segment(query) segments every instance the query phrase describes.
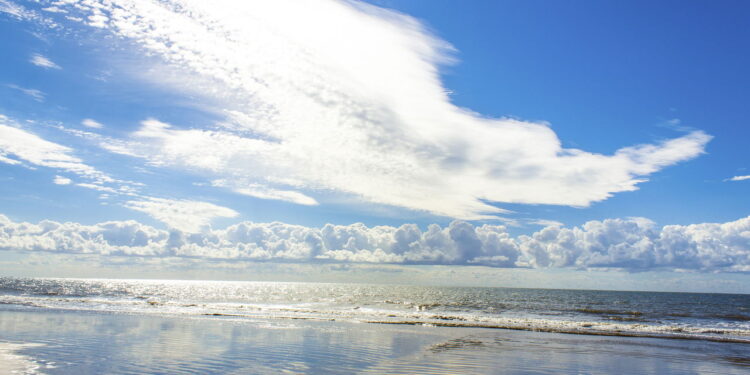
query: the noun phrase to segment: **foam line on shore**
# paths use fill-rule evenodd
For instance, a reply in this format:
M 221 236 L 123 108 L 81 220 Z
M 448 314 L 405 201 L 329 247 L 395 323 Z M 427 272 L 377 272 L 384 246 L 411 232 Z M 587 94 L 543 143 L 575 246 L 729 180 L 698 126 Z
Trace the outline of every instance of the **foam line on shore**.
M 475 324 L 450 323 L 442 322 L 432 322 L 428 323 L 419 321 L 366 321 L 366 323 L 375 324 L 386 324 L 421 325 L 441 327 L 483 328 L 496 329 L 502 329 L 522 331 L 544 332 L 553 333 L 603 336 L 626 337 L 649 338 L 692 340 L 698 340 L 716 342 L 750 344 L 750 339 L 744 339 L 725 337 L 694 335 L 690 335 L 670 333 L 630 332 L 577 329 L 550 327 L 507 325 Z
M 5 374 L 23 374 L 28 375 L 35 374 L 39 374 L 39 368 L 42 366 L 32 358 L 26 355 L 19 354 L 20 351 L 31 347 L 41 346 L 41 344 L 25 343 L 20 343 L 0 342 L 0 373 Z
M 137 313 L 168 315 L 199 316 L 219 318 L 255 319 L 333 320 L 375 323 L 454 327 L 492 328 L 577 334 L 595 335 L 690 339 L 723 342 L 750 343 L 750 330 L 725 327 L 704 327 L 679 324 L 634 322 L 618 320 L 600 321 L 585 319 L 548 319 L 536 317 L 520 317 L 478 314 L 465 312 L 460 313 L 418 311 L 338 306 L 333 307 L 235 303 L 188 303 L 172 301 L 159 301 L 136 299 L 76 298 L 56 298 L 32 296 L 3 296 L 0 303 L 22 306 L 29 308 L 93 311 L 120 313 Z

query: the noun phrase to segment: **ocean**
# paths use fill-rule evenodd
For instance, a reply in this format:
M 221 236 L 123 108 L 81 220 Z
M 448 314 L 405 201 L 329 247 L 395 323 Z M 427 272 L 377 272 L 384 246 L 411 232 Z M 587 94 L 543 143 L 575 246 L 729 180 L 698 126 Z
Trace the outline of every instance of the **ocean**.
M 0 304 L 4 309 L 23 310 L 57 310 L 177 316 L 223 317 L 235 319 L 285 319 L 430 326 L 494 328 L 592 335 L 674 338 L 742 343 L 750 343 L 750 295 L 686 293 L 462 287 L 313 283 L 207 281 L 0 278 Z
M 747 374 L 750 370 L 750 295 L 453 287 L 310 283 L 146 280 L 43 279 L 0 278 L 0 374 L 57 375 L 108 374 L 537 374 Z

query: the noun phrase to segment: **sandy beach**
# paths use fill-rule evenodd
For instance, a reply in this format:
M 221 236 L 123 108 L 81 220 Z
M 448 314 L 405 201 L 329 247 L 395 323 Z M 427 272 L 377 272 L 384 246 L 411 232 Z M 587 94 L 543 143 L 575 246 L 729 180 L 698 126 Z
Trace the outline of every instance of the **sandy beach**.
M 239 319 L 228 317 L 189 317 L 66 311 L 37 311 L 14 308 L 0 311 L 0 355 L 4 357 L 2 373 L 68 374 L 185 373 L 220 374 L 348 374 L 352 373 L 391 374 L 425 373 L 434 374 L 561 374 L 652 373 L 657 374 L 745 374 L 750 368 L 750 352 L 747 344 L 722 343 L 698 341 L 594 336 L 516 331 L 497 329 L 416 326 L 298 320 Z

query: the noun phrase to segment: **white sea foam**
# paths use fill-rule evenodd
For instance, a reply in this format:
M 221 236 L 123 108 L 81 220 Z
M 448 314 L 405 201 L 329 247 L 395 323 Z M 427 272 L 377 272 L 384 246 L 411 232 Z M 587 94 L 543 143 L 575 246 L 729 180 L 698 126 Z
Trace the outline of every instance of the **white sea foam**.
M 21 350 L 36 346 L 40 346 L 40 344 L 25 343 L 18 343 L 0 342 L 0 373 L 5 374 L 39 374 L 40 364 L 29 356 L 25 355 L 19 353 Z
M 267 319 L 295 319 L 330 320 L 369 323 L 456 327 L 476 327 L 580 334 L 697 339 L 716 341 L 750 342 L 750 330 L 747 324 L 698 326 L 685 323 L 665 324 L 641 322 L 614 322 L 565 317 L 544 318 L 527 314 L 491 314 L 472 312 L 451 312 L 436 310 L 428 310 L 417 305 L 411 309 L 412 304 L 402 304 L 396 308 L 364 307 L 326 302 L 318 303 L 275 304 L 191 301 L 187 300 L 180 301 L 141 297 L 137 298 L 93 298 L 46 296 L 0 296 L 0 304 L 30 308 L 127 313 L 209 317 L 246 320 Z

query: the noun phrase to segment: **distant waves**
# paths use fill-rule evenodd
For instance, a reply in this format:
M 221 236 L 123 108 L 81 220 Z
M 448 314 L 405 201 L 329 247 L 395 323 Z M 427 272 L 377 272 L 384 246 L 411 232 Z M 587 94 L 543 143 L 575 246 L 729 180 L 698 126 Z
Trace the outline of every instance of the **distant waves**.
M 350 322 L 455 327 L 478 327 L 594 335 L 676 338 L 750 343 L 750 296 L 746 295 L 528 289 L 486 288 L 463 288 L 348 284 L 192 281 L 48 279 L 0 278 L 0 309 L 51 309 L 188 316 L 239 320 L 280 319 L 330 320 Z

